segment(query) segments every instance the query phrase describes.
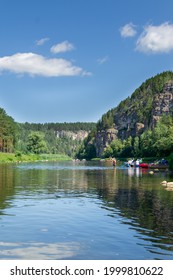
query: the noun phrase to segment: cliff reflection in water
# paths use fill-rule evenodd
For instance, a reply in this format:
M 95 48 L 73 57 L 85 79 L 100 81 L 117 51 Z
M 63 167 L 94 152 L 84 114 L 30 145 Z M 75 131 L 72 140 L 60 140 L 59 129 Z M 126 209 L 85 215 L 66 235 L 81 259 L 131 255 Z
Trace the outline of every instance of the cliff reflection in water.
M 168 192 L 160 183 L 164 177 L 169 175 L 162 173 L 157 173 L 152 176 L 148 174 L 148 171 L 139 169 L 129 168 L 127 169 L 118 169 L 111 173 L 111 171 L 103 172 L 101 176 L 97 176 L 97 189 L 99 196 L 104 202 L 103 207 L 109 211 L 111 216 L 116 218 L 117 214 L 122 217 L 121 222 L 129 225 L 129 229 L 135 230 L 135 236 L 139 238 L 139 244 L 145 247 L 153 253 L 162 254 L 158 249 L 165 250 L 169 252 L 173 252 L 173 192 Z M 148 242 L 152 244 L 150 247 Z

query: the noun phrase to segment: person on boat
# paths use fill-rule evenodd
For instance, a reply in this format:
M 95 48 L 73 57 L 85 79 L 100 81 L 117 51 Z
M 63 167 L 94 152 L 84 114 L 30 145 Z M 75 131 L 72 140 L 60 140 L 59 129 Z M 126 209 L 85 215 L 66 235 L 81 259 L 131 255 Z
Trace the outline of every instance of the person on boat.
M 140 164 L 139 159 L 137 159 L 135 163 L 135 166 L 138 167 L 139 167 L 139 162 Z
M 134 159 L 129 159 L 128 161 L 128 165 L 129 167 L 133 167 L 134 165 Z
M 159 162 L 164 165 L 168 164 L 168 161 L 166 159 L 162 158 L 163 159 Z

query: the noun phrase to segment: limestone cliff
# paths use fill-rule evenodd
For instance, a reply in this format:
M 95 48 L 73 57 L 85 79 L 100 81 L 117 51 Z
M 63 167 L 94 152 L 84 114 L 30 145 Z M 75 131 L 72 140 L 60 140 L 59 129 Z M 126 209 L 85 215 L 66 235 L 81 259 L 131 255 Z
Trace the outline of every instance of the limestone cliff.
M 60 130 L 62 131 L 56 131 L 56 134 L 58 138 L 66 137 L 72 140 L 82 141 L 83 140 L 88 136 L 89 132 L 84 130 L 79 130 L 75 132 L 73 131 Z
M 173 111 L 173 80 L 171 81 L 170 81 L 164 85 L 163 90 L 161 93 L 155 95 L 153 101 L 152 114 L 151 112 L 152 117 L 151 122 L 151 127 L 154 127 L 156 123 L 163 114 L 171 114 Z

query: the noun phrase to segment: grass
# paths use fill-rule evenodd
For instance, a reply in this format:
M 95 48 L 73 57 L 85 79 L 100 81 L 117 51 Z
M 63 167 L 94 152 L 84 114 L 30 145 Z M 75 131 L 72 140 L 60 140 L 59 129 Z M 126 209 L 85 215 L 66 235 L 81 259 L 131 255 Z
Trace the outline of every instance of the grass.
M 13 153 L 2 153 L 1 151 L 0 156 L 0 163 L 6 163 L 21 162 L 25 162 L 42 161 L 58 161 L 67 160 L 71 160 L 71 158 L 66 155 L 60 154 L 38 154 L 40 155 L 34 154 L 23 154 L 19 153 L 19 152 L 15 154 Z

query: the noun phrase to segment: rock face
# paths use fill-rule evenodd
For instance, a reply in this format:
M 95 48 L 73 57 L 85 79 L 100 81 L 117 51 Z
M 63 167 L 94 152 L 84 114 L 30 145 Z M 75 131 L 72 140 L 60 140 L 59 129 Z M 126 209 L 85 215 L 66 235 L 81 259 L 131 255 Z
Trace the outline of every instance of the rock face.
M 168 114 L 172 113 L 173 109 L 173 81 L 168 82 L 170 83 L 166 83 L 163 89 L 163 92 L 160 93 L 155 96 L 153 101 L 152 116 L 151 125 L 152 129 L 156 124 L 160 117 L 164 114 Z
M 61 138 L 66 137 L 71 139 L 72 140 L 76 140 L 80 141 L 80 140 L 82 141 L 83 140 L 88 136 L 89 132 L 84 130 L 80 130 L 75 132 L 62 130 L 61 131 L 57 131 L 56 133 L 58 138 Z
M 114 109 L 113 114 L 113 123 L 111 127 L 107 128 L 97 129 L 96 136 L 95 134 L 94 144 L 96 148 L 96 153 L 98 157 L 101 157 L 105 147 L 106 147 L 114 140 L 118 138 L 123 140 L 128 138 L 130 136 L 134 137 L 139 136 L 147 129 L 151 129 L 155 127 L 157 122 L 163 114 L 167 115 L 173 113 L 173 77 L 170 81 L 165 82 L 160 92 L 154 92 L 152 87 L 152 83 L 147 85 L 143 91 L 139 89 L 137 94 L 133 94 L 130 98 L 127 99 Z
M 110 129 L 99 131 L 97 133 L 95 139 L 96 154 L 99 158 L 100 157 L 104 150 L 104 148 L 108 146 L 113 140 L 117 139 L 117 137 L 118 131 L 114 128 L 110 128 Z

